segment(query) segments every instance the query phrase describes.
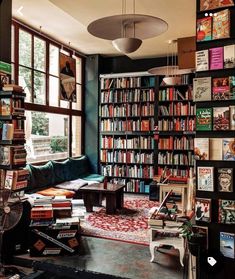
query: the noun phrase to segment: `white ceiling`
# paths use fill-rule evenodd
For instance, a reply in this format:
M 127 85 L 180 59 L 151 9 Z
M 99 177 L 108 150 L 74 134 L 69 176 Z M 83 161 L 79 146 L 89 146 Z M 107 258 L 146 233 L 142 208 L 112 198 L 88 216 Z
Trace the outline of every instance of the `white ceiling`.
M 121 0 L 25 0 L 12 0 L 12 9 L 13 17 L 39 30 L 41 25 L 41 31 L 51 36 L 61 42 L 62 44 L 69 45 L 79 51 L 85 54 L 100 54 L 110 56 L 121 55 L 113 47 L 110 41 L 97 38 L 88 33 L 87 28 L 88 24 L 93 21 L 102 17 L 121 14 Z M 184 37 L 195 36 L 196 0 L 136 0 L 136 14 L 144 14 L 159 17 L 168 23 L 168 31 L 157 37 L 144 40 L 142 46 L 135 52 L 127 56 L 133 59 L 148 58 L 164 56 L 167 52 L 167 42 L 170 40 Z M 126 13 L 133 13 L 133 0 L 126 0 L 127 6 Z M 22 6 L 19 13 L 16 11 Z

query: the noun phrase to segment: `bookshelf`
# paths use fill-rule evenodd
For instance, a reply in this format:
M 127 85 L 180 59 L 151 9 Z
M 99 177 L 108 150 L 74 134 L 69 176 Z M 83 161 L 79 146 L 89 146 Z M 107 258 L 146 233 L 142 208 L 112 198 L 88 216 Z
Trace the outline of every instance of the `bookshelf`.
M 158 76 L 158 86 L 157 90 L 158 94 L 157 102 L 156 123 L 158 123 L 154 133 L 157 135 L 157 162 L 156 167 L 158 175 L 162 175 L 166 169 L 165 176 L 168 176 L 172 182 L 179 182 L 187 183 L 187 179 L 194 167 L 194 147 L 195 125 L 195 107 L 192 96 L 192 82 L 193 74 L 181 75 L 181 84 L 173 86 L 162 85 L 162 77 Z
M 205 12 L 214 14 L 228 9 L 230 17 L 229 35 L 219 39 L 213 39 L 213 33 L 211 40 L 205 41 L 197 41 L 196 48 L 198 52 L 204 53 L 209 52 L 208 56 L 204 61 L 205 69 L 200 68 L 202 60 L 199 59 L 199 65 L 196 69 L 196 78 L 200 79 L 204 78 L 208 79 L 209 85 L 202 85 L 202 89 L 206 92 L 205 100 L 196 99 L 196 110 L 197 118 L 195 146 L 197 155 L 204 153 L 204 160 L 200 160 L 200 155 L 196 161 L 196 182 L 197 180 L 196 199 L 197 199 L 208 200 L 209 216 L 209 222 L 202 221 L 200 214 L 197 216 L 199 206 L 204 211 L 202 201 L 197 206 L 197 200 L 195 206 L 197 225 L 208 227 L 208 249 L 214 253 L 220 261 L 221 267 L 217 274 L 213 273 L 213 278 L 231 277 L 235 270 L 233 263 L 234 259 L 226 255 L 226 252 L 222 246 L 224 241 L 222 234 L 228 235 L 229 233 L 234 240 L 235 236 L 235 215 L 231 214 L 232 222 L 220 221 L 221 214 L 227 214 L 226 210 L 223 209 L 220 203 L 221 200 L 233 202 L 229 206 L 235 205 L 234 172 L 234 164 L 235 156 L 233 147 L 235 143 L 235 127 L 233 121 L 233 117 L 235 108 L 234 87 L 235 53 L 231 55 L 229 65 L 227 64 L 228 48 L 231 50 L 235 49 L 234 22 L 234 18 L 235 6 L 220 7 L 219 9 L 212 9 L 204 11 L 200 11 L 200 1 L 197 0 L 197 19 L 205 17 Z M 204 269 L 200 269 L 200 273 L 197 274 L 197 278 L 203 278 L 209 276 Z M 199 189 L 198 184 L 205 178 L 204 184 L 210 185 L 209 189 Z M 211 53 L 211 49 L 219 48 L 217 62 Z M 198 173 L 200 168 L 204 172 L 212 172 L 207 176 L 202 173 Z M 200 93 L 200 88 L 195 87 L 194 94 Z M 202 112 L 202 116 L 197 113 L 200 109 Z M 214 15 L 210 19 L 214 22 Z M 205 117 L 206 122 L 201 118 Z M 227 79 L 227 82 L 221 82 Z
M 151 76 L 144 72 L 139 72 L 135 73 L 128 73 L 108 75 L 101 75 L 100 78 L 100 137 L 100 170 L 103 175 L 107 176 L 110 182 L 125 184 L 125 192 L 145 193 L 149 193 L 149 184 L 152 180 L 154 173 L 154 141 L 153 136 L 155 108 L 156 104 L 155 93 L 155 77 Z

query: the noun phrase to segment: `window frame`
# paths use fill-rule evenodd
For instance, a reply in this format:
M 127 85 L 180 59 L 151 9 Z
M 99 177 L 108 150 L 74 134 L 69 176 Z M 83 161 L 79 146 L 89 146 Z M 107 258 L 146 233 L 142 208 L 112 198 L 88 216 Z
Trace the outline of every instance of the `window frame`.
M 31 97 L 32 103 L 25 102 L 25 109 L 28 110 L 40 112 L 60 114 L 63 115 L 67 115 L 69 119 L 69 157 L 72 157 L 72 117 L 77 116 L 81 117 L 81 133 L 80 137 L 81 145 L 81 154 L 84 154 L 84 97 L 85 83 L 84 85 L 85 77 L 85 57 L 82 56 L 74 50 L 55 40 L 47 35 L 45 35 L 22 23 L 13 19 L 12 21 L 12 25 L 14 29 L 14 58 L 11 65 L 14 65 L 14 77 L 11 77 L 17 85 L 19 81 L 19 67 L 22 66 L 31 70 L 31 82 L 32 86 L 31 91 Z M 80 110 L 72 108 L 72 102 L 69 102 L 69 106 L 68 108 L 49 106 L 49 77 L 58 77 L 54 75 L 49 73 L 49 66 L 50 44 L 58 47 L 59 51 L 64 50 L 69 53 L 70 58 L 71 57 L 75 56 L 81 59 L 81 83 L 76 81 L 76 88 L 79 84 L 81 87 L 81 96 L 77 96 L 81 98 L 81 108 Z M 21 30 L 30 33 L 32 37 L 31 46 L 31 57 L 32 67 L 23 66 L 19 64 L 19 31 Z M 33 103 L 34 90 L 33 86 L 34 76 L 35 71 L 45 73 L 45 105 Z M 34 69 L 34 37 L 44 40 L 46 45 L 45 50 L 46 51 L 45 58 L 45 72 L 40 70 Z

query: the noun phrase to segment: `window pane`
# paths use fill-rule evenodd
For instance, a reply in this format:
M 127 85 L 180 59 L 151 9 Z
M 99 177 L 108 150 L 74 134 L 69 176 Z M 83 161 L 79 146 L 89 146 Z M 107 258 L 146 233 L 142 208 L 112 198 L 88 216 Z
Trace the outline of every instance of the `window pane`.
M 45 41 L 40 39 L 36 37 L 34 37 L 34 69 L 40 70 L 45 72 L 46 62 L 46 43 Z
M 49 78 L 49 105 L 52 106 L 58 107 L 59 105 L 59 78 L 58 78 L 51 76 Z
M 27 158 L 27 162 L 37 162 L 49 160 L 53 160 L 60 159 L 68 157 L 68 146 L 69 140 L 68 136 L 69 126 L 69 120 L 68 116 L 56 114 L 30 111 L 26 111 L 26 140 Z M 60 123 L 60 125 L 57 124 Z
M 69 106 L 69 101 L 66 101 L 60 100 L 60 107 L 63 108 L 67 108 L 68 110 Z
M 14 42 L 15 29 L 14 25 L 12 25 L 11 32 L 11 62 L 15 62 L 14 59 L 14 50 L 15 40 Z
M 81 85 L 82 81 L 82 59 L 74 55 L 73 54 L 73 58 L 76 60 L 76 83 L 80 83 Z
M 32 88 L 32 79 L 31 70 L 24 67 L 19 66 L 19 85 L 21 85 L 23 87 L 26 94 L 26 102 L 32 102 L 31 98 Z
M 77 156 L 81 155 L 81 117 L 76 116 L 72 116 L 72 156 Z
M 59 74 L 59 48 L 55 46 L 50 44 L 49 48 L 50 52 L 49 61 L 49 72 L 50 74 L 58 76 Z
M 81 86 L 82 85 L 77 84 L 76 87 L 76 94 L 77 94 L 76 98 L 76 102 L 73 102 L 72 104 L 72 108 L 77 110 L 81 110 L 82 102 Z
M 35 71 L 34 74 L 34 103 L 37 104 L 44 104 L 46 103 L 45 92 L 46 92 L 45 87 L 45 74 Z
M 32 37 L 29 33 L 22 30 L 19 30 L 19 64 L 22 65 L 26 66 L 31 67 L 31 47 Z

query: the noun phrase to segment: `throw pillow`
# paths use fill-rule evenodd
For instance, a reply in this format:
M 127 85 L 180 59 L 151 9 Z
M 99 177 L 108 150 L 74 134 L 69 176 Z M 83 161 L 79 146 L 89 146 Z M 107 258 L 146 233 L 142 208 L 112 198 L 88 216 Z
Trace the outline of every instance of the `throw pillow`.
M 88 173 L 89 173 L 90 168 L 89 167 L 89 161 L 87 157 L 88 156 L 82 156 L 76 159 L 72 158 L 68 159 L 70 160 L 69 166 L 70 164 L 70 179 L 68 180 L 74 180 L 81 177 L 82 176 Z
M 59 162 L 55 161 L 51 161 L 52 165 L 53 165 L 55 180 L 55 184 L 58 184 L 64 182 L 68 180 L 70 180 L 70 160 L 68 159 L 64 160 L 66 161 Z

